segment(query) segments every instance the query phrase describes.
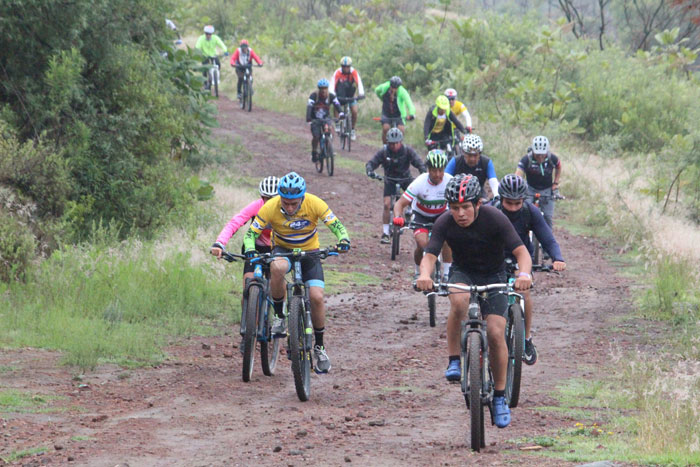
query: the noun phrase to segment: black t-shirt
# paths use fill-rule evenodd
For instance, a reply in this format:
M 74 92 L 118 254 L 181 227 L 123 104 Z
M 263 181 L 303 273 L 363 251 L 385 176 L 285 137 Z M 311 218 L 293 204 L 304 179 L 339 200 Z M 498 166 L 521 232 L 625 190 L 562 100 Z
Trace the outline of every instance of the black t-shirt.
M 393 118 L 397 118 L 401 117 L 400 109 L 399 109 L 397 101 L 398 97 L 398 91 L 394 96 L 392 101 L 389 90 L 387 90 L 382 98 L 383 103 L 382 108 L 382 114 L 387 117 Z
M 445 240 L 453 251 L 453 264 L 465 272 L 484 275 L 497 273 L 504 269 L 505 251 L 511 252 L 523 243 L 508 218 L 496 208 L 489 206 L 481 206 L 476 219 L 472 224 L 465 228 L 458 226 L 454 220 L 449 210 L 440 215 L 433 227 L 428 245 L 424 251 L 437 256 L 440 252 Z
M 455 162 L 454 174 L 458 174 L 462 173 L 466 174 L 470 174 L 478 178 L 479 184 L 483 187 L 488 177 L 488 166 L 491 159 L 481 153 L 478 163 L 473 167 L 469 167 L 464 157 L 458 157 Z
M 541 165 L 534 157 L 534 154 L 530 152 L 519 161 L 518 168 L 524 171 L 528 185 L 537 190 L 543 190 L 551 188 L 553 183 L 553 173 L 556 168 L 560 166 L 560 161 L 555 154 L 549 153 L 547 157 Z

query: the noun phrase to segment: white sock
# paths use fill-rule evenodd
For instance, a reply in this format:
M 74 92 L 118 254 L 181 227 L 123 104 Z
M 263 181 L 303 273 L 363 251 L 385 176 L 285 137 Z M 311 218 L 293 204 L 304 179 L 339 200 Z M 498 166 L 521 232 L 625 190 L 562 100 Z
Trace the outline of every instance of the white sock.
M 383 232 L 385 235 L 389 235 L 390 233 L 390 225 L 388 224 L 383 224 Z
M 452 263 L 442 263 L 443 275 L 443 276 L 449 274 L 450 266 L 451 268 Z
M 415 265 L 414 267 L 416 268 L 414 270 L 416 274 L 419 274 L 420 273 L 420 269 L 419 265 Z

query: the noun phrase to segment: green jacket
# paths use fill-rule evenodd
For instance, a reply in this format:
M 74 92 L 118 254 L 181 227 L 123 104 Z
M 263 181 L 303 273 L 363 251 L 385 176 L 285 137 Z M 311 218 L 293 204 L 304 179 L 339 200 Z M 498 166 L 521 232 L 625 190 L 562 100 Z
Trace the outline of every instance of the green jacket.
M 227 47 L 218 35 L 213 34 L 210 40 L 206 40 L 206 35 L 201 35 L 198 39 L 195 46 L 196 49 L 200 50 L 205 57 L 217 57 L 217 52 L 216 50 L 218 46 L 223 52 L 227 52 Z
M 397 90 L 397 103 L 403 120 L 407 119 L 405 118 L 410 115 L 415 116 L 415 108 L 408 92 L 402 85 Z M 375 88 L 375 93 L 381 100 L 390 87 L 390 81 L 386 81 Z

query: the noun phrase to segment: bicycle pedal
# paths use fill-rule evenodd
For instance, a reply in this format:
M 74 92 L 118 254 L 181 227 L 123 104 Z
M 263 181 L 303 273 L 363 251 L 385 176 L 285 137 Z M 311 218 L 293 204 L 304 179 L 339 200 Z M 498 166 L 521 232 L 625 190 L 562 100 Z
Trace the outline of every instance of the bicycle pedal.
M 314 367 L 313 369 L 315 373 L 320 375 L 323 374 L 328 374 L 328 371 L 320 371 L 316 368 Z

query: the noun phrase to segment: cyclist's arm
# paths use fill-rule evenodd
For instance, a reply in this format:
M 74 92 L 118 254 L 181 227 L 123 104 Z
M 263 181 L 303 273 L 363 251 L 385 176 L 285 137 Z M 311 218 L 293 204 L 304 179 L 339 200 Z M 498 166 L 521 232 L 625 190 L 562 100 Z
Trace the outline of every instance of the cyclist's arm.
M 398 89 L 403 91 L 404 97 L 404 101 L 406 105 L 407 109 L 407 114 L 408 116 L 415 115 L 416 111 L 416 110 L 409 93 L 408 92 L 403 86 L 402 86 Z
M 256 250 L 256 241 L 260 234 L 260 233 L 255 231 L 252 226 L 251 226 L 245 235 L 243 241 L 244 251 Z
M 445 169 L 445 173 L 450 175 L 454 175 L 457 157 L 453 157 L 448 163 Z
M 553 261 L 559 261 L 564 262 L 559 245 L 555 238 L 551 229 L 544 219 L 542 214 L 539 209 L 533 207 L 530 210 L 531 216 L 532 230 L 541 244 L 543 248 L 549 255 Z M 528 204 L 523 207 L 528 209 Z
M 337 85 L 338 76 L 340 69 L 339 67 L 334 73 L 330 81 L 329 86 L 329 93 L 331 94 L 335 94 L 336 85 Z
M 518 265 L 519 274 L 526 274 L 530 275 L 530 282 L 531 280 L 532 260 L 529 252 L 525 246 L 521 243 L 518 247 L 511 251 L 514 257 L 515 257 Z M 529 289 L 529 283 L 528 286 Z
M 323 212 L 319 217 L 323 222 L 331 231 L 336 237 L 338 241 L 345 240 L 349 240 L 349 235 L 346 228 L 334 214 L 330 209 L 325 202 L 321 200 L 321 203 L 319 203 L 319 207 Z
M 263 63 L 259 56 L 254 52 L 252 48 L 250 49 L 250 53 L 251 59 L 252 59 L 256 61 L 258 65 L 262 65 Z
M 228 50 L 227 47 L 223 41 L 218 36 L 214 36 L 216 43 L 217 46 L 222 49 L 225 54 Z
M 233 217 L 221 231 L 216 241 L 224 245 L 226 245 L 230 239 L 240 228 L 242 226 L 251 219 L 255 217 L 264 203 L 262 198 L 251 203 Z
M 374 171 L 375 169 L 381 165 L 382 165 L 383 157 L 383 150 L 379 150 L 374 156 L 371 160 L 367 162 L 365 167 L 367 173 Z
M 386 82 L 379 85 L 375 88 L 375 93 L 380 100 L 383 96 L 387 91 L 390 85 L 389 81 Z
M 562 166 L 561 162 L 557 157 L 557 164 L 555 165 L 554 176 L 553 184 L 556 184 L 557 186 L 558 187 L 562 171 Z
M 424 134 L 424 139 L 428 139 L 430 136 L 432 129 L 434 125 L 434 119 L 432 113 L 434 106 L 431 106 L 426 114 L 426 117 L 425 117 L 423 130 Z
M 496 174 L 494 165 L 492 160 L 489 160 L 487 167 L 487 176 L 488 182 L 494 197 L 498 196 L 498 187 L 499 183 Z
M 314 93 L 312 93 L 309 98 L 307 105 L 306 118 L 306 122 L 311 122 L 313 119 L 313 108 L 315 104 L 315 98 Z
M 526 173 L 525 173 L 528 163 L 529 156 L 525 155 L 518 163 L 515 174 L 525 179 L 526 177 Z
M 408 206 L 412 204 L 412 197 L 409 199 L 407 196 L 407 192 L 404 193 L 397 201 L 394 205 L 394 217 L 402 217 L 404 211 Z
M 468 110 L 465 105 L 463 114 L 465 117 L 465 124 L 466 128 L 472 128 L 472 120 L 470 114 Z
M 240 52 L 239 48 L 236 48 L 236 49 L 232 55 L 230 61 L 230 65 L 233 67 L 237 66 L 240 54 Z
M 203 43 L 205 39 L 205 38 L 204 34 L 197 39 L 195 46 L 195 49 L 199 50 L 200 52 L 202 51 Z
M 467 133 L 466 129 L 465 128 L 454 113 L 450 112 L 449 117 L 450 121 L 454 124 L 457 129 L 463 133 Z
M 358 96 L 364 96 L 365 92 L 363 84 L 360 76 L 358 71 L 357 70 L 353 70 L 358 86 L 357 88 L 358 92 Z
M 340 113 L 342 111 L 342 107 L 336 95 L 331 94 L 332 99 L 332 103 L 337 111 Z

